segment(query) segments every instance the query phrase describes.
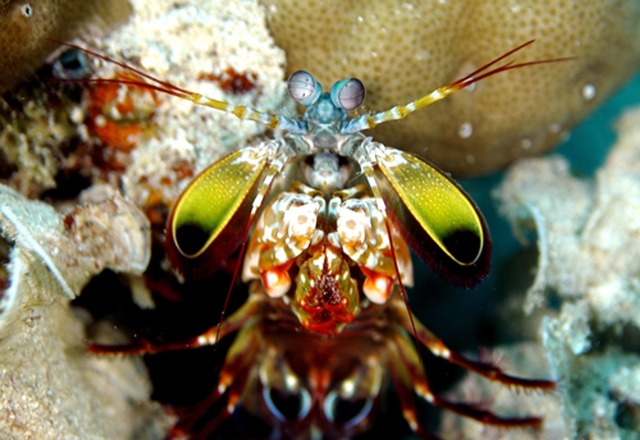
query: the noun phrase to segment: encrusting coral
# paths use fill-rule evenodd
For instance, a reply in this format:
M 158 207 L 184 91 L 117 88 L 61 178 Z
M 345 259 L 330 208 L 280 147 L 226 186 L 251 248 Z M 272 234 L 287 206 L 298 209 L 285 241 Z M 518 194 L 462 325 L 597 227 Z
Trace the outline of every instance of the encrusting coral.
M 83 194 L 81 206 L 66 214 L 61 214 L 46 203 L 27 199 L 7 186 L 0 185 L 0 255 L 3 266 L 0 276 L 0 438 L 131 438 L 141 433 L 161 432 L 163 416 L 159 406 L 148 401 L 149 385 L 140 366 L 132 362 L 111 363 L 88 354 L 84 347 L 83 324 L 70 310 L 68 303 L 91 278 L 106 268 L 133 276 L 140 276 L 148 264 L 150 253 L 149 222 L 141 212 L 108 187 L 95 187 Z M 112 420 L 117 413 L 117 424 Z
M 535 155 L 554 147 L 562 140 L 572 125 L 600 103 L 640 66 L 640 3 L 634 0 L 578 2 L 557 0 L 540 2 L 491 0 L 475 1 L 422 0 L 409 2 L 352 0 L 319 1 L 261 0 L 266 9 L 269 27 L 276 41 L 287 53 L 287 69 L 289 73 L 300 69 L 309 70 L 325 87 L 344 77 L 358 77 L 368 89 L 368 109 L 380 110 L 411 101 L 442 85 L 452 82 L 521 43 L 536 38 L 536 43 L 516 58 L 520 61 L 575 56 L 571 62 L 526 68 L 480 82 L 474 88 L 457 94 L 398 123 L 386 124 L 374 130 L 371 135 L 391 146 L 415 152 L 454 174 L 477 174 L 501 168 L 519 157 Z
M 619 139 L 592 181 L 571 176 L 568 161 L 559 157 L 521 160 L 509 170 L 504 181 L 496 193 L 505 214 L 518 233 L 534 229 L 537 235 L 539 257 L 536 277 L 527 294 L 524 310 L 529 313 L 545 306 L 548 316 L 542 321 L 542 334 L 547 355 L 555 376 L 562 379 L 563 415 L 574 438 L 627 438 L 640 430 L 640 422 L 636 415 L 640 409 L 640 359 L 637 340 L 640 326 L 640 108 L 626 112 L 618 123 Z M 555 312 L 550 304 L 560 299 L 559 311 Z

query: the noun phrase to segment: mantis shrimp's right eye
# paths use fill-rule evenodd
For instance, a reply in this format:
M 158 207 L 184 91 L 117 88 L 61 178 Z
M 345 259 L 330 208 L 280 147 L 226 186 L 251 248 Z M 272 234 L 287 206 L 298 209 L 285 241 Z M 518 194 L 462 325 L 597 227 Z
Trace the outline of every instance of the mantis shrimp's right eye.
M 292 74 L 288 81 L 288 91 L 291 97 L 297 102 L 305 106 L 308 106 L 314 103 L 320 95 L 322 91 L 322 87 L 309 72 L 301 70 Z

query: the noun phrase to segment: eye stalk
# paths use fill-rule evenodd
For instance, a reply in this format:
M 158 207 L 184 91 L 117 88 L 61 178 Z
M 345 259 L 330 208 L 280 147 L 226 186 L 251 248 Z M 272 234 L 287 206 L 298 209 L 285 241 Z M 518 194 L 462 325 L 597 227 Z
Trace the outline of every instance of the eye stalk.
M 299 70 L 292 74 L 288 81 L 288 92 L 292 99 L 305 106 L 309 106 L 316 102 L 322 92 L 322 87 L 318 81 L 308 72 L 303 70 Z
M 331 99 L 334 105 L 347 111 L 353 110 L 361 106 L 365 99 L 365 88 L 362 82 L 356 78 L 348 78 L 335 83 L 330 92 Z

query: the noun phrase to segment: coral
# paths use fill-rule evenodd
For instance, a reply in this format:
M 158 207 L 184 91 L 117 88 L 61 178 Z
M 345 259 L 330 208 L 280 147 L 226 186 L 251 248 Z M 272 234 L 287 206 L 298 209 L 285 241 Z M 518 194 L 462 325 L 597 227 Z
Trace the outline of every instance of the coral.
M 149 258 L 149 223 L 142 213 L 108 187 L 96 187 L 83 195 L 84 204 L 65 216 L 43 202 L 30 201 L 3 184 L 0 188 L 0 249 L 3 266 L 0 276 L 0 426 L 0 438 L 131 438 L 142 433 L 149 437 L 154 431 L 158 435 L 166 425 L 159 406 L 148 401 L 149 385 L 138 363 L 133 359 L 115 364 L 89 355 L 83 345 L 83 323 L 68 307 L 69 299 L 75 297 L 90 278 L 106 268 L 138 277 L 146 268 Z
M 574 435 L 580 438 L 621 438 L 640 429 L 638 416 L 637 370 L 640 366 L 636 336 L 640 330 L 640 161 L 640 108 L 626 113 L 618 123 L 618 141 L 593 179 L 579 179 L 571 175 L 567 161 L 559 157 L 523 160 L 512 167 L 496 194 L 507 217 L 520 236 L 531 230 L 536 232 L 539 252 L 537 273 L 533 285 L 528 289 L 525 310 L 529 313 L 537 308 L 546 307 L 548 316 L 542 321 L 542 334 L 548 357 L 556 377 L 562 378 L 563 414 Z M 554 313 L 551 304 L 560 300 L 560 312 Z
M 529 311 L 547 301 L 544 292 L 550 288 L 563 299 L 588 302 L 596 314 L 597 322 L 605 326 L 630 325 L 640 329 L 640 316 L 636 312 L 640 306 L 638 295 L 637 278 L 640 273 L 640 133 L 638 126 L 640 109 L 626 114 L 618 125 L 620 139 L 593 181 L 572 177 L 567 161 L 559 157 L 521 161 L 509 171 L 505 180 L 496 194 L 502 204 L 502 209 L 517 230 L 534 227 L 538 235 L 539 259 L 537 276 L 533 286 L 529 290 L 525 308 Z
M 549 2 L 459 1 L 430 0 L 407 2 L 354 0 L 350 1 L 322 1 L 260 0 L 266 9 L 269 26 L 276 41 L 287 52 L 287 71 L 308 70 L 326 86 L 343 77 L 359 77 L 368 89 L 368 107 L 377 111 L 408 102 L 460 77 L 524 41 L 536 38 L 536 43 L 517 59 L 522 60 L 576 56 L 572 62 L 523 69 L 482 81 L 471 91 L 459 93 L 396 124 L 387 124 L 375 129 L 372 135 L 390 146 L 415 152 L 449 171 L 459 174 L 473 174 L 495 170 L 522 156 L 530 156 L 552 148 L 564 137 L 573 124 L 601 102 L 637 69 L 640 61 L 640 4 L 635 0 L 586 2 L 553 1 Z
M 120 0 L 105 2 L 99 1 L 39 0 L 1 0 L 0 6 L 0 65 L 3 73 L 0 79 L 0 94 L 24 79 L 42 64 L 55 47 L 48 39 L 69 40 L 84 34 L 103 35 L 110 29 L 120 24 L 126 20 L 131 10 L 127 0 Z
M 61 173 L 74 167 L 71 149 L 79 134 L 76 124 L 82 120 L 83 105 L 70 94 L 72 88 L 57 87 L 37 82 L 18 87 L 0 99 L 0 178 L 24 194 L 33 197 L 39 197 L 43 192 L 56 188 Z
M 65 297 L 74 298 L 91 277 L 106 268 L 141 275 L 148 264 L 150 256 L 149 223 L 145 216 L 111 188 L 107 186 L 96 186 L 84 192 L 80 200 L 84 203 L 62 217 L 49 205 L 36 203 L 29 205 L 23 197 L 6 186 L 2 186 L 2 201 L 0 214 L 4 220 L 2 227 L 3 235 L 42 262 L 58 284 Z M 22 265 L 12 268 L 17 271 Z M 9 289 L 17 288 L 12 285 Z

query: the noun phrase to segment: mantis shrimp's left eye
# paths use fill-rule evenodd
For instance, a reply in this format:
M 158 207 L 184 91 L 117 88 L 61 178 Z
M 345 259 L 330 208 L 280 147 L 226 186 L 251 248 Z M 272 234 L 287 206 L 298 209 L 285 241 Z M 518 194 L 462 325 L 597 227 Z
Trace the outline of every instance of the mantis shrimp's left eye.
M 314 103 L 320 95 L 322 91 L 322 87 L 308 71 L 301 70 L 292 74 L 288 81 L 288 91 L 290 96 L 297 102 L 305 106 L 308 106 Z
M 361 106 L 365 99 L 365 88 L 362 82 L 356 78 L 348 78 L 335 83 L 331 90 L 331 99 L 334 105 L 348 111 L 353 110 Z

